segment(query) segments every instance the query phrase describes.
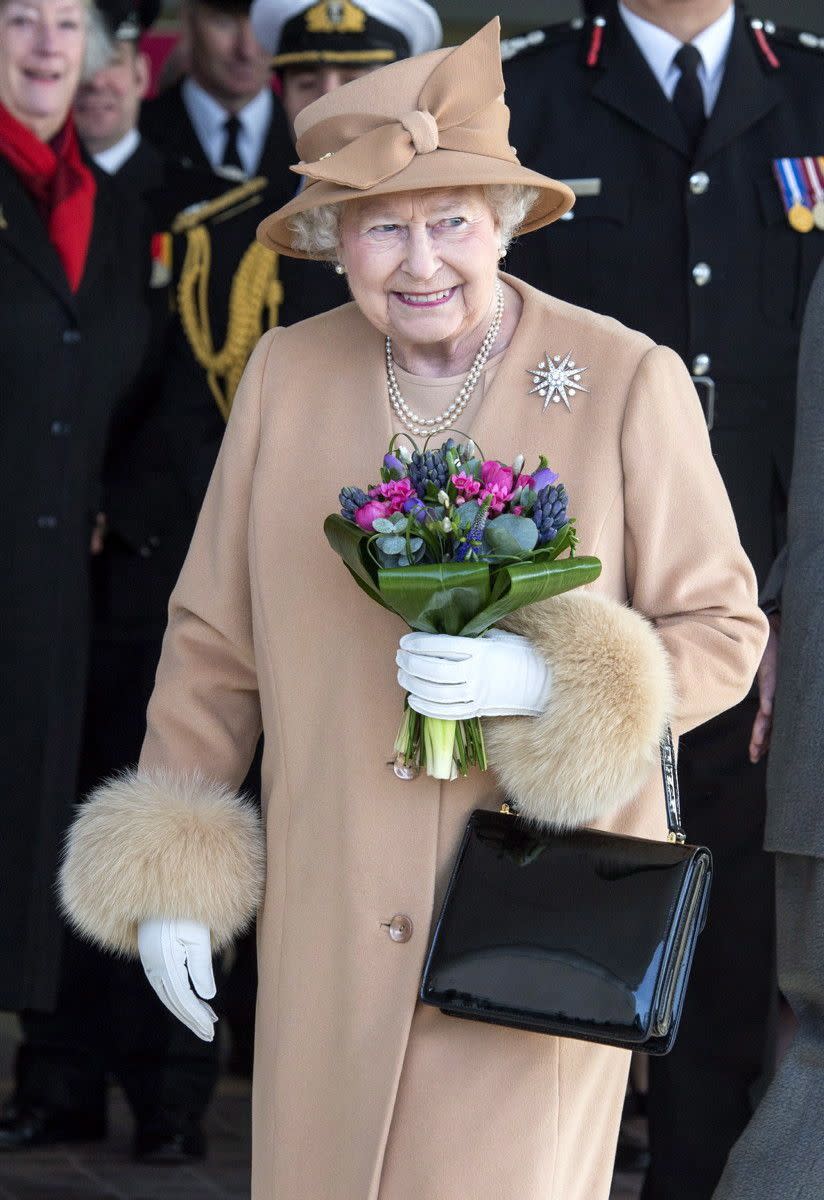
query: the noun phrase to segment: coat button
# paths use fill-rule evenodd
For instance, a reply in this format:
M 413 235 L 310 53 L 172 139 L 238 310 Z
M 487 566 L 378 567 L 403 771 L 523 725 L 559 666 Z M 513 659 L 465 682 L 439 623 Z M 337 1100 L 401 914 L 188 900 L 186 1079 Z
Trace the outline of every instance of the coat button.
M 81 338 L 81 334 L 79 330 L 75 329 L 66 329 L 63 333 L 63 340 L 64 344 L 76 344 L 80 342 Z
M 710 356 L 702 353 L 695 356 L 692 363 L 691 373 L 696 376 L 703 376 L 709 371 L 711 364 Z
M 692 174 L 689 179 L 689 185 L 691 193 L 695 195 L 702 195 L 707 191 L 710 181 L 709 175 L 705 171 L 700 171 Z
M 56 420 L 51 423 L 50 430 L 51 434 L 56 437 L 65 437 L 69 435 L 71 431 L 71 425 L 67 422 Z
M 407 916 L 403 914 L 396 914 L 389 923 L 388 928 L 389 936 L 394 942 L 401 943 L 406 943 L 411 939 L 413 931 L 413 925 L 411 919 Z
M 710 266 L 705 262 L 698 262 L 692 269 L 692 277 L 696 285 L 700 287 L 709 283 L 712 276 L 712 272 Z

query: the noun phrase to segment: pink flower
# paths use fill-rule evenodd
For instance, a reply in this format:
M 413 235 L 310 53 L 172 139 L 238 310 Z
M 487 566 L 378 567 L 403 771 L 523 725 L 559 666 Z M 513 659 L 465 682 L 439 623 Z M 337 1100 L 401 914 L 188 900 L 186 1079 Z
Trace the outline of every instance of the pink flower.
M 371 489 L 369 494 L 375 499 L 381 499 L 387 502 L 386 515 L 391 515 L 402 510 L 404 505 L 408 500 L 416 495 L 411 482 L 407 477 L 400 480 L 393 480 L 379 485 Z
M 458 493 L 456 500 L 456 504 L 460 504 L 471 498 L 477 496 L 480 491 L 481 484 L 473 478 L 463 473 L 452 475 L 451 480 Z
M 513 505 L 510 512 L 514 515 L 519 516 L 523 513 L 523 507 L 520 505 Z
M 494 460 L 487 460 L 482 465 L 481 471 L 482 477 L 482 488 L 479 499 L 483 500 L 491 497 L 490 514 L 498 514 L 502 512 L 505 504 L 511 497 L 513 493 L 513 474 L 511 469 Z
M 376 500 L 372 500 L 357 510 L 355 514 L 355 521 L 361 529 L 369 532 L 373 532 L 373 521 L 380 518 L 390 515 L 389 504 Z

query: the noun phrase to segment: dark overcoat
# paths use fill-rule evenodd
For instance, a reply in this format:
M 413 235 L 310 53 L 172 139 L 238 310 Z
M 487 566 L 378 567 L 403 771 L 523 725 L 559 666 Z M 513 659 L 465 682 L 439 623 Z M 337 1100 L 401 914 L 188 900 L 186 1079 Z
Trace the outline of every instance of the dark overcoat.
M 144 351 L 148 325 L 147 289 L 149 261 L 144 229 L 136 213 L 98 170 L 94 224 L 84 277 L 76 295 L 71 295 L 61 263 L 32 202 L 8 163 L 0 157 L 0 494 L 2 498 L 4 567 L 0 581 L 0 759 L 3 782 L 3 834 L 0 845 L 0 1009 L 52 1008 L 59 964 L 62 931 L 53 893 L 59 846 L 74 803 L 88 655 L 90 535 L 99 500 L 99 474 L 111 413 L 135 380 Z
M 782 542 L 792 450 L 796 365 L 804 303 L 824 247 L 824 230 L 798 233 L 789 226 L 771 164 L 775 158 L 816 155 L 824 152 L 824 56 L 816 38 L 807 45 L 794 33 L 758 28 L 738 9 L 720 94 L 693 157 L 675 112 L 614 7 L 608 2 L 595 20 L 544 30 L 509 44 L 515 56 L 505 65 L 506 95 L 512 114 L 510 137 L 523 164 L 598 194 L 580 195 L 569 217 L 531 235 L 509 253 L 509 269 L 550 294 L 614 317 L 675 349 L 689 366 L 711 424 L 711 444 L 733 505 L 744 545 L 762 581 Z M 564 355 L 569 347 L 547 347 Z

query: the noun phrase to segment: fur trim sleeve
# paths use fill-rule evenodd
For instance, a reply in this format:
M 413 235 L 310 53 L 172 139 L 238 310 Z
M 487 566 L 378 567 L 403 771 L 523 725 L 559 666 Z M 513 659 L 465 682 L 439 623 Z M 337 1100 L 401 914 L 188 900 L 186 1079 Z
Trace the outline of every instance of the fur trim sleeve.
M 68 833 L 59 880 L 60 901 L 63 912 L 80 935 L 108 949 L 132 957 L 137 956 L 137 925 L 144 919 L 163 916 L 194 919 L 210 927 L 213 949 L 218 950 L 247 926 L 261 900 L 266 859 L 263 834 L 256 808 L 228 787 L 195 774 L 132 770 L 107 781 L 95 790 L 81 807 Z
M 658 757 L 660 739 L 674 702 L 668 656 L 654 628 L 635 611 L 595 593 L 577 591 L 520 609 L 501 624 L 528 638 L 549 663 L 552 685 L 549 706 L 538 718 L 510 717 L 484 721 L 489 761 L 496 770 L 504 790 L 525 817 L 561 829 L 587 825 L 624 805 L 638 792 Z

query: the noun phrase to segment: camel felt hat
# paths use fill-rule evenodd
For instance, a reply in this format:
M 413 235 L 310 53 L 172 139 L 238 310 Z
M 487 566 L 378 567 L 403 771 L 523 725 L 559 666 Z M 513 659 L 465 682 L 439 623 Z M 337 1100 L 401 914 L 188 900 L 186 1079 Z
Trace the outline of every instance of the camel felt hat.
M 306 107 L 296 118 L 297 149 L 301 161 L 290 169 L 305 177 L 305 186 L 292 200 L 264 220 L 257 229 L 258 240 L 271 249 L 295 257 L 314 257 L 293 247 L 289 220 L 298 213 L 322 206 L 364 197 L 420 190 L 503 184 L 524 185 L 538 189 L 538 196 L 521 227 L 521 233 L 537 229 L 561 217 L 574 204 L 574 192 L 563 183 L 522 167 L 508 138 L 509 111 L 503 100 L 504 86 L 500 54 L 500 23 L 497 17 L 458 48 L 437 50 L 385 66 L 337 89 Z

